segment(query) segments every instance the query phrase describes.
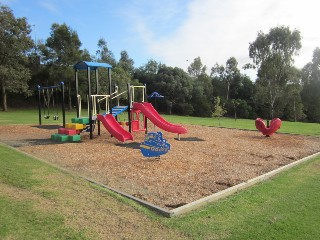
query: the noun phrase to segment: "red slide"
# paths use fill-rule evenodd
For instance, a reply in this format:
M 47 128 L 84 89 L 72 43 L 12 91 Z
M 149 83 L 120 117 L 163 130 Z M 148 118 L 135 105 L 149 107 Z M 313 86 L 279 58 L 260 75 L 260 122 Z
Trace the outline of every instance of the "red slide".
M 187 133 L 187 129 L 184 127 L 180 125 L 173 124 L 167 121 L 162 117 L 159 114 L 154 108 L 151 103 L 144 102 L 142 103 L 136 103 L 136 101 L 133 105 L 133 108 L 136 109 L 140 110 L 150 121 L 158 127 L 168 132 L 176 133 L 180 134 Z
M 116 138 L 120 141 L 123 142 L 127 141 L 128 140 L 133 140 L 133 138 L 132 134 L 125 130 L 116 120 L 112 115 L 113 114 L 108 114 L 105 116 L 99 114 L 98 116 L 97 114 L 97 120 L 101 121 L 106 129 Z

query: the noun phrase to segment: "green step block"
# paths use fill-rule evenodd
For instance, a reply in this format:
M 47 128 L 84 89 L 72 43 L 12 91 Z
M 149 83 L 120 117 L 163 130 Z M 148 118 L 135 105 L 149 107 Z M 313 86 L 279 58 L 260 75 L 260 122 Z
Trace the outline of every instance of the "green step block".
M 79 135 L 71 135 L 73 136 L 68 136 L 68 141 L 75 142 L 77 142 L 81 140 L 81 136 Z
M 64 134 L 60 134 L 57 139 L 58 141 L 63 142 L 67 142 L 68 141 L 68 137 L 70 136 Z
M 52 134 L 51 137 L 51 139 L 57 141 L 60 134 L 56 133 L 57 134 Z
M 85 124 L 89 124 L 89 118 L 73 118 L 71 119 L 72 123 Z

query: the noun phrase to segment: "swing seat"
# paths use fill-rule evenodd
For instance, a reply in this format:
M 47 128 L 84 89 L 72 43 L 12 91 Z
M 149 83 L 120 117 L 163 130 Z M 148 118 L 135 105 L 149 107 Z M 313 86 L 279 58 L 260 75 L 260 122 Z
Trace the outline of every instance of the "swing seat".
M 59 116 L 54 115 L 53 118 L 54 120 L 58 120 L 59 118 Z
M 44 117 L 45 119 L 49 119 L 50 117 L 50 115 L 45 115 Z

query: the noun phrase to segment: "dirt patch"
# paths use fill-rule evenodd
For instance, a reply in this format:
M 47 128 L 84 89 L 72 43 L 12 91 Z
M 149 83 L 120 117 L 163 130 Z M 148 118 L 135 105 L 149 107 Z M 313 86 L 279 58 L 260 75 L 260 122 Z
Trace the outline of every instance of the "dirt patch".
M 171 150 L 159 160 L 143 157 L 138 146 L 144 139 L 144 133 L 134 133 L 134 141 L 126 143 L 119 142 L 103 129 L 101 136 L 95 136 L 92 141 L 86 133 L 82 135 L 82 141 L 78 143 L 57 143 L 50 140 L 50 135 L 57 132 L 57 129 L 45 128 L 38 128 L 34 126 L 18 125 L 0 126 L 0 141 L 15 147 L 20 150 L 60 166 L 81 175 L 167 209 L 171 209 L 196 200 L 240 183 L 312 154 L 320 151 L 320 139 L 315 137 L 281 134 L 276 134 L 268 138 L 256 131 L 248 131 L 187 125 L 188 133 L 181 136 L 181 140 L 177 141 L 177 135 L 161 131 L 164 137 L 171 145 Z M 153 131 L 153 125 L 148 128 Z

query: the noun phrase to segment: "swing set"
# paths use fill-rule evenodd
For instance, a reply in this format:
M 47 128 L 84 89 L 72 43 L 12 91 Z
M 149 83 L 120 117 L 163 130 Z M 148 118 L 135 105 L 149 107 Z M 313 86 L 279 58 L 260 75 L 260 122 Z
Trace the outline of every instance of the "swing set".
M 49 119 L 52 117 L 53 120 L 59 120 L 59 103 L 61 106 L 63 126 L 64 128 L 65 126 L 65 108 L 64 101 L 65 103 L 64 86 L 64 82 L 60 82 L 58 85 L 54 86 L 50 86 L 42 87 L 39 85 L 37 86 L 38 94 L 38 101 L 39 121 L 39 125 L 42 125 L 42 117 L 45 119 Z M 60 97 L 60 102 L 59 100 Z M 43 117 L 42 115 L 43 112 Z

